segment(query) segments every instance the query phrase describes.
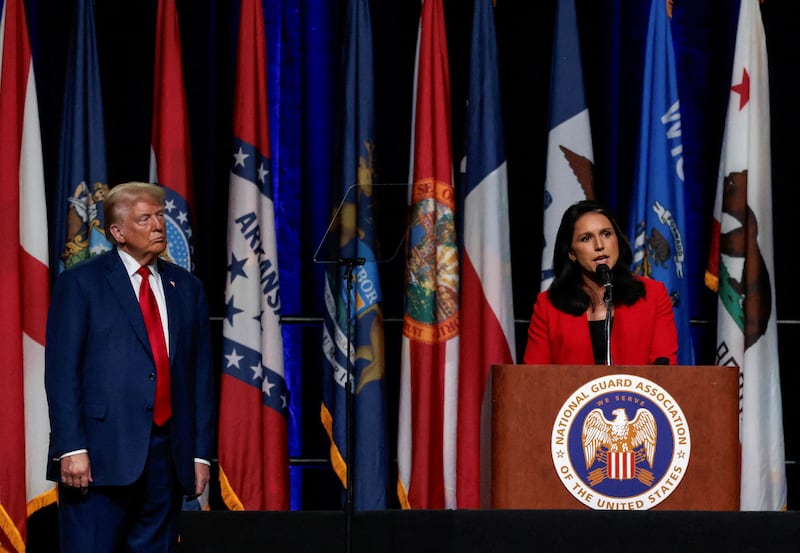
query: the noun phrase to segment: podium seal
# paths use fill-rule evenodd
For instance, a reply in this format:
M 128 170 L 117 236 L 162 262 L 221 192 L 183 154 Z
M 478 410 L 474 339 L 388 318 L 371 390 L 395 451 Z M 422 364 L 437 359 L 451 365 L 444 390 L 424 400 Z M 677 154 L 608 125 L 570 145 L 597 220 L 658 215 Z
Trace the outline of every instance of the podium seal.
M 688 423 L 679 405 L 663 387 L 645 378 L 628 374 L 614 374 L 595 379 L 585 384 L 571 394 L 556 415 L 551 438 L 551 453 L 556 472 L 564 486 L 579 501 L 594 510 L 647 510 L 661 503 L 676 490 L 686 473 L 691 451 L 691 441 Z

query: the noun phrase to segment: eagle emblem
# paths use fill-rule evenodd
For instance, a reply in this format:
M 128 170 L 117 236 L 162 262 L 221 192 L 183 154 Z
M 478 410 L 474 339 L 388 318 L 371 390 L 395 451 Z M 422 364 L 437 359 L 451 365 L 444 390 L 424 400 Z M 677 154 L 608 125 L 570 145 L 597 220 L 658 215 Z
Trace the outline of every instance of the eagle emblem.
M 654 480 L 653 472 L 638 465 L 646 461 L 649 468 L 653 468 L 657 435 L 657 425 L 652 413 L 645 409 L 638 409 L 633 420 L 629 420 L 625 408 L 617 408 L 612 411 L 614 420 L 607 420 L 601 409 L 595 408 L 585 418 L 582 430 L 582 442 L 587 471 L 597 462 L 606 465 L 588 472 L 589 485 L 594 486 L 607 478 L 619 480 L 636 479 L 650 487 Z

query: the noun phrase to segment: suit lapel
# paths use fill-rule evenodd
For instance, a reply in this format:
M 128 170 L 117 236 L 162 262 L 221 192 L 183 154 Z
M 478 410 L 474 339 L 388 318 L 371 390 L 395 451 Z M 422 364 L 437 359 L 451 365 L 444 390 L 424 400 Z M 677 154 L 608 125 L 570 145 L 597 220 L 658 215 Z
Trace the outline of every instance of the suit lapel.
M 133 328 L 136 335 L 149 351 L 150 345 L 140 308 L 128 274 L 117 252 L 113 250 L 106 254 L 106 278 L 109 285 L 114 291 L 113 295 L 119 303 L 122 312 Z
M 168 316 L 170 362 L 172 362 L 177 348 L 179 330 L 181 326 L 181 319 L 183 312 L 181 297 L 179 290 L 180 281 L 170 265 L 159 260 L 158 264 L 159 272 L 165 296 Z

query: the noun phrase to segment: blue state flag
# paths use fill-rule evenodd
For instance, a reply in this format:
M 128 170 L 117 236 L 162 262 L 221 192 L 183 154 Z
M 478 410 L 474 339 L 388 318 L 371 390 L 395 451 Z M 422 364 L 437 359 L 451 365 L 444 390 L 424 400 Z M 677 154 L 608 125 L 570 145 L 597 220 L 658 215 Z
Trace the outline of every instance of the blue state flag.
M 102 99 L 92 0 L 76 0 L 67 60 L 64 103 L 59 158 L 59 166 L 54 244 L 54 268 L 58 273 L 80 261 L 110 249 L 111 245 L 105 234 L 103 216 L 103 202 L 108 189 Z
M 679 338 L 678 364 L 693 365 L 695 361 L 690 324 L 690 303 L 686 261 L 687 255 L 685 212 L 681 116 L 670 22 L 665 0 L 653 0 L 649 18 L 643 79 L 641 122 L 636 173 L 632 196 L 629 236 L 634 250 L 633 272 L 664 282 L 672 301 Z
M 346 491 L 350 492 L 355 510 L 379 510 L 387 507 L 388 453 L 385 390 L 384 335 L 375 222 L 373 218 L 377 189 L 373 187 L 375 134 L 374 123 L 374 90 L 371 22 L 368 0 L 350 0 L 347 5 L 345 59 L 341 181 L 330 197 L 344 200 L 338 211 L 338 226 L 332 227 L 335 249 L 330 259 L 363 259 L 363 264 L 357 265 L 349 276 L 347 264 L 334 263 L 326 271 L 324 296 L 325 306 L 322 344 L 324 356 L 321 419 L 330 439 L 331 462 Z M 350 414 L 352 425 L 348 431 L 348 381 L 351 387 Z M 348 432 L 352 441 L 348 451 Z

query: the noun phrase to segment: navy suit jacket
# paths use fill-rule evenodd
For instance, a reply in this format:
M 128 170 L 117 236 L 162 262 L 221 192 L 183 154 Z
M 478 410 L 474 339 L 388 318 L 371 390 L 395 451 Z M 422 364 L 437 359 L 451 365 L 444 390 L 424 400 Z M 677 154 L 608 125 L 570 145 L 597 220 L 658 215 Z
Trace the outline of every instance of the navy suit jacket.
M 59 457 L 68 452 L 83 449 L 88 450 L 94 486 L 119 486 L 131 484 L 141 475 L 146 462 L 152 427 L 152 410 L 155 394 L 155 366 L 143 319 L 131 281 L 117 252 L 113 250 L 74 266 L 59 275 L 52 295 L 47 324 L 45 363 L 45 380 L 51 427 L 47 476 L 49 480 L 60 481 Z M 194 458 L 212 460 L 214 444 L 214 388 L 207 303 L 203 286 L 198 278 L 178 266 L 158 259 L 158 267 L 164 290 L 168 316 L 172 414 L 170 432 L 174 461 L 179 481 L 186 494 L 194 494 Z

